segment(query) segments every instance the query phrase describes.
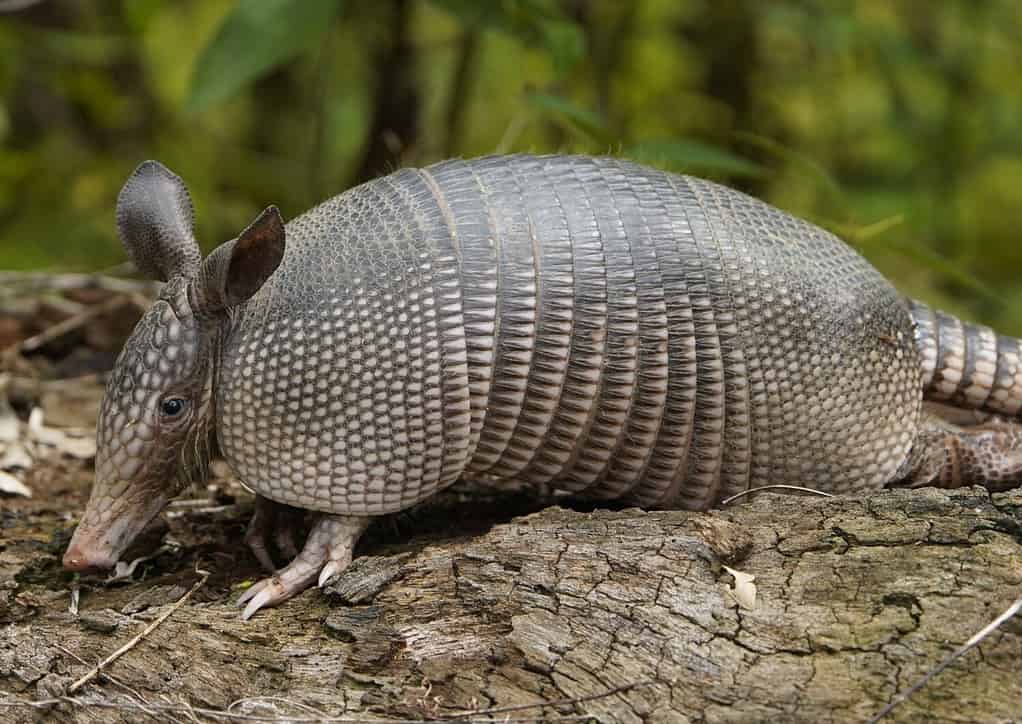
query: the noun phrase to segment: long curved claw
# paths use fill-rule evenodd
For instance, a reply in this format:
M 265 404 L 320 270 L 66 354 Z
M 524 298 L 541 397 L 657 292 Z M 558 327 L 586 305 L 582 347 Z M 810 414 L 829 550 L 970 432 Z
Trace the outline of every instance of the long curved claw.
M 241 607 L 248 601 L 254 597 L 262 590 L 268 586 L 273 579 L 271 578 L 265 578 L 254 584 L 241 594 L 236 602 L 237 607 Z
M 278 605 L 309 587 L 316 576 L 315 570 L 310 571 L 303 567 L 290 570 L 290 566 L 281 571 L 279 575 L 261 581 L 247 591 L 238 601 L 239 606 L 248 601 L 241 615 L 243 620 L 247 620 L 261 608 Z
M 262 608 L 276 605 L 296 595 L 312 585 L 318 579 L 321 586 L 331 577 L 343 570 L 350 563 L 355 544 L 368 525 L 371 519 L 334 515 L 328 515 L 322 517 L 314 526 L 300 554 L 287 566 L 272 576 L 257 582 L 239 597 L 236 605 L 245 607 L 241 615 L 242 619 L 247 620 Z
M 320 572 L 317 585 L 320 589 L 334 576 L 344 570 L 350 562 L 350 557 L 347 561 L 331 560 L 327 562 Z

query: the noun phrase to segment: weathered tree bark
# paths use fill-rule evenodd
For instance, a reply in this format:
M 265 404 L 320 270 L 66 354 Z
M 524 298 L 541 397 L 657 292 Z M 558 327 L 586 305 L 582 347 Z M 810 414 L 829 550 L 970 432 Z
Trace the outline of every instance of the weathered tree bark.
M 99 678 L 75 694 L 80 705 L 62 704 L 45 712 L 22 708 L 0 709 L 4 720 L 136 721 L 140 712 L 94 707 L 103 701 L 135 706 L 128 686 L 151 703 L 223 709 L 237 699 L 254 698 L 233 708 L 234 714 L 310 716 L 298 703 L 338 717 L 440 719 L 467 710 L 537 704 L 534 708 L 489 714 L 493 720 L 591 715 L 601 721 L 864 721 L 1022 595 L 1022 492 L 990 496 L 980 489 L 946 490 L 889 491 L 861 501 L 769 495 L 720 512 L 572 511 L 554 507 L 485 527 L 501 508 L 462 502 L 438 503 L 410 529 L 396 536 L 383 525 L 360 549 L 361 557 L 324 592 L 313 590 L 246 623 L 239 620 L 228 585 L 256 570 L 240 549 L 241 518 L 196 525 L 194 541 L 171 520 L 171 535 L 183 540 L 179 552 L 155 560 L 174 574 L 83 594 L 79 618 L 68 613 L 65 584 L 56 567 L 57 544 L 46 550 L 24 530 L 7 528 L 0 551 L 0 574 L 9 574 L 0 595 L 0 700 L 51 698 L 88 669 L 65 651 L 93 665 L 137 633 L 196 580 L 195 563 L 216 573 L 180 610 L 108 669 L 120 684 Z M 893 713 L 891 721 L 1012 721 L 1022 712 L 1022 637 L 1018 623 L 1009 623 Z M 725 565 L 756 576 L 758 594 L 751 610 L 736 605 Z M 184 719 L 181 711 L 161 714 L 166 719 Z M 538 704 L 596 696 L 577 703 Z

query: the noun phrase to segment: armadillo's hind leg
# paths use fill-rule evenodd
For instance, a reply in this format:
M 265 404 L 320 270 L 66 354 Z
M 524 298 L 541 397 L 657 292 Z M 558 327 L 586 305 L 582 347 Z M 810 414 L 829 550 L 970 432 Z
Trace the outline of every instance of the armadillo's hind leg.
M 258 561 L 268 572 L 273 573 L 277 568 L 270 554 L 270 542 L 275 543 L 277 552 L 288 560 L 295 558 L 298 554 L 294 533 L 301 523 L 306 511 L 275 502 L 262 496 L 256 496 L 253 514 L 246 531 L 244 540 Z
M 972 485 L 981 485 L 992 491 L 1001 491 L 1022 485 L 1022 424 L 993 420 L 978 426 L 959 427 L 932 415 L 924 415 L 916 442 L 894 485 L 914 487 L 929 485 L 950 488 Z
M 246 620 L 261 608 L 276 605 L 303 591 L 318 580 L 321 585 L 333 575 L 345 569 L 351 561 L 355 544 L 370 522 L 370 518 L 336 515 L 324 515 L 314 525 L 300 554 L 287 566 L 274 575 L 255 584 L 238 599 L 238 606 L 246 605 L 241 617 Z

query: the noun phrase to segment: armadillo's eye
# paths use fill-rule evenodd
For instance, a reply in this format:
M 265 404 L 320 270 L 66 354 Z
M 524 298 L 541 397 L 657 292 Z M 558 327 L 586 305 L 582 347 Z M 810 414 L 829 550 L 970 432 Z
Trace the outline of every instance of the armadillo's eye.
M 161 411 L 166 418 L 174 418 L 180 415 L 186 408 L 186 400 L 175 397 L 164 399 L 161 404 Z

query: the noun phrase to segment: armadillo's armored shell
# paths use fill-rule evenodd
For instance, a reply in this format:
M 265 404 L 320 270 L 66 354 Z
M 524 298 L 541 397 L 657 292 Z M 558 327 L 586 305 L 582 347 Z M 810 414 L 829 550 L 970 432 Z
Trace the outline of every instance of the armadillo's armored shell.
M 456 479 L 468 460 L 470 409 L 457 251 L 433 192 L 421 174 L 408 170 L 363 186 L 330 200 L 287 225 L 287 249 L 282 266 L 254 298 L 239 311 L 223 351 L 218 394 L 221 446 L 243 481 L 267 497 L 304 508 L 355 514 L 377 514 L 407 507 Z
M 911 448 L 920 407 L 920 366 L 907 304 L 865 260 L 833 236 L 731 189 L 610 159 L 520 156 L 442 163 L 422 171 L 404 170 L 335 198 L 287 225 L 288 247 L 280 271 L 239 314 L 226 340 L 218 389 L 222 448 L 245 482 L 280 502 L 339 513 L 374 514 L 397 510 L 425 497 L 460 474 L 546 481 L 603 498 L 624 496 L 643 504 L 700 508 L 753 485 L 825 479 L 835 493 L 878 487 L 888 482 Z

